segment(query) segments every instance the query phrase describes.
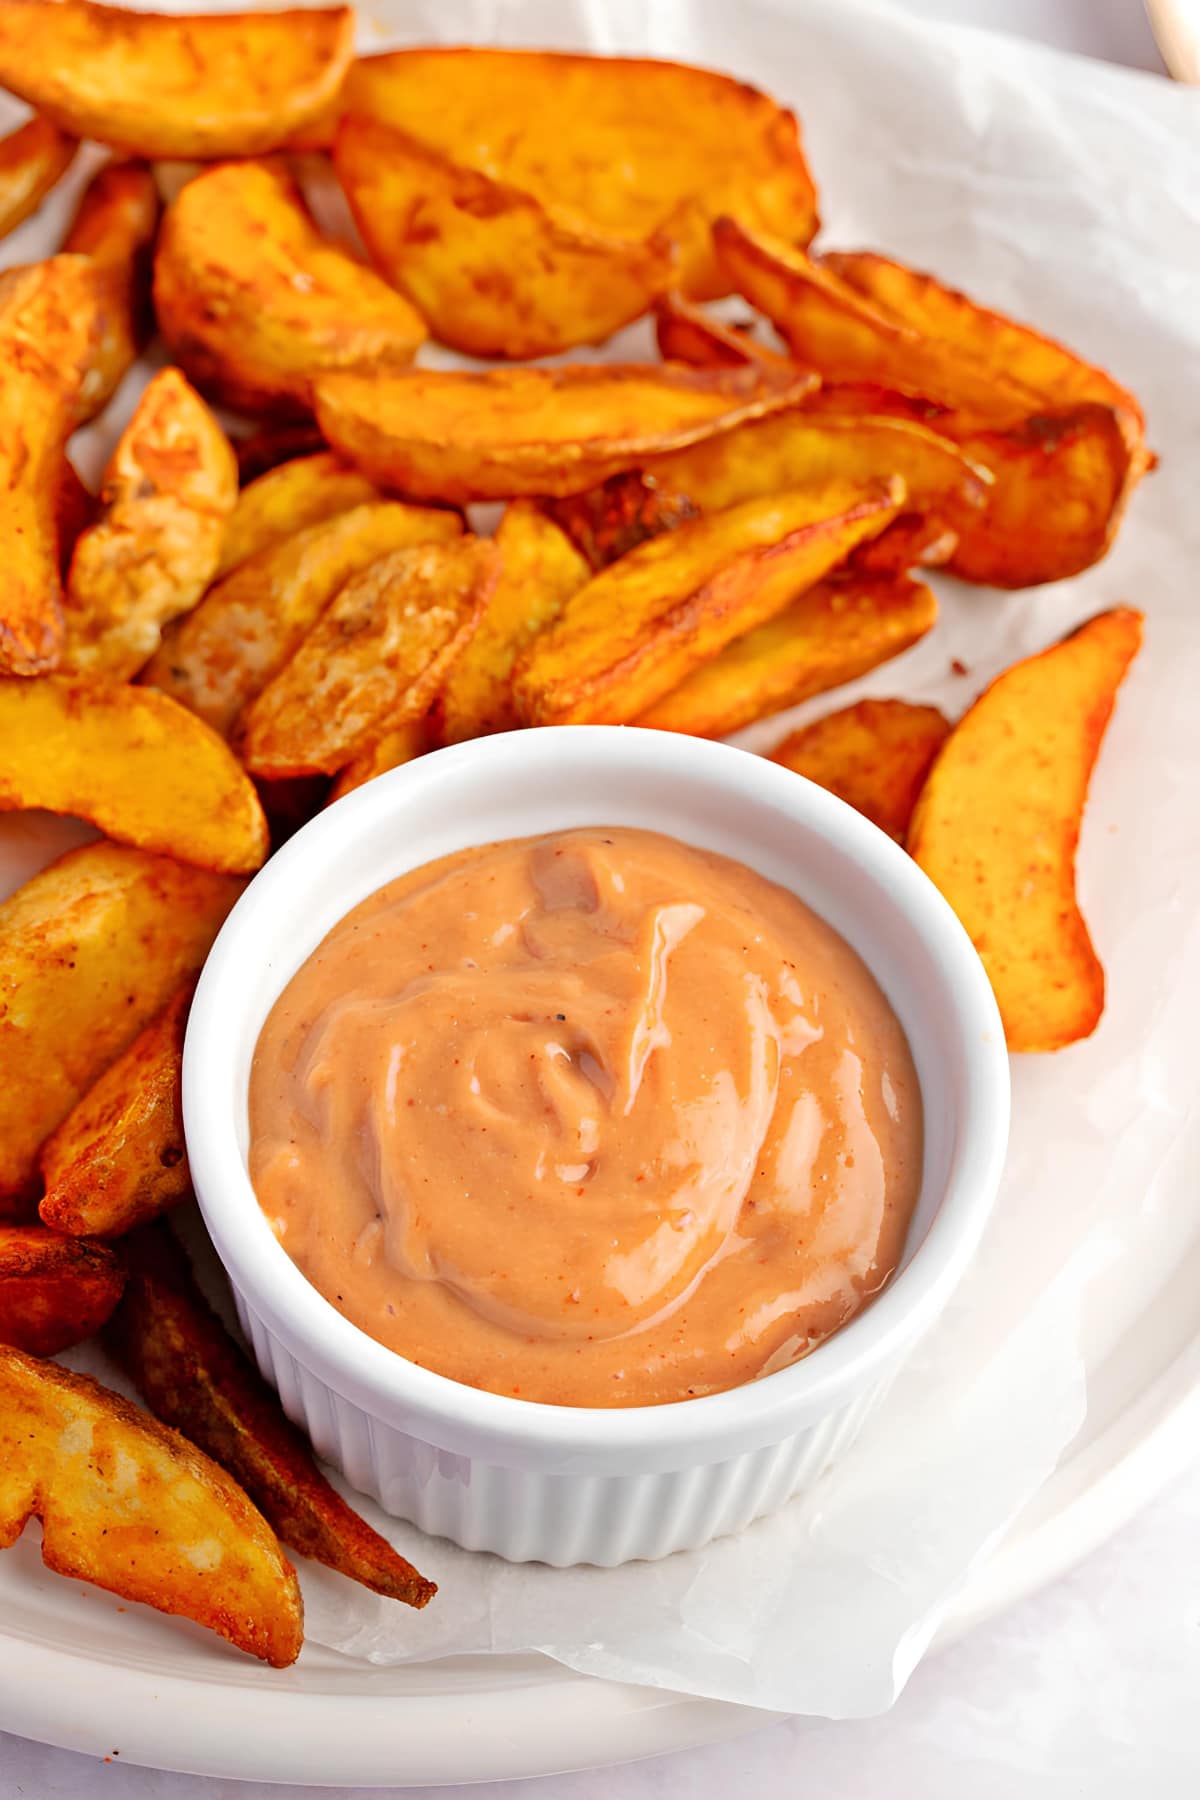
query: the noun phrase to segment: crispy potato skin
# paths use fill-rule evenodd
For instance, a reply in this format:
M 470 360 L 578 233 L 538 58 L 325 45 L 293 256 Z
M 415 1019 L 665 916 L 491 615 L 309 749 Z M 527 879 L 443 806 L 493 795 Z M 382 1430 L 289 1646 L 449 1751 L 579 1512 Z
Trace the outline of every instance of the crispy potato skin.
M 302 1604 L 295 1573 L 265 1520 L 234 1481 L 187 1440 L 90 1378 L 0 1347 L 0 1548 L 15 1544 L 30 1516 L 43 1520 L 42 1558 L 48 1568 L 69 1578 L 88 1581 L 123 1597 L 192 1619 L 277 1668 L 294 1663 L 302 1643 Z
M 780 351 L 775 350 L 754 337 L 750 328 L 743 329 L 727 323 L 673 291 L 659 297 L 655 306 L 655 326 L 657 347 L 663 359 L 700 367 L 737 367 L 753 363 L 776 365 L 790 360 Z
M 158 688 L 200 716 L 217 731 L 228 735 L 241 713 L 293 655 L 339 590 L 355 575 L 389 552 L 423 543 L 449 542 L 462 534 L 462 519 L 450 511 L 381 502 L 354 507 L 301 531 L 247 559 L 212 588 L 202 603 L 165 636 L 162 648 L 144 672 L 143 682 Z
M 167 1000 L 187 975 L 196 973 L 243 882 L 128 847 L 102 842 L 75 849 L 45 868 L 0 905 L 0 1212 L 34 1188 L 38 1152 L 43 1141 Z
M 52 1356 L 98 1331 L 112 1314 L 125 1285 L 125 1266 L 108 1247 L 62 1236 L 41 1225 L 0 1225 L 0 1345 L 12 1346 L 36 1356 Z
M 44 1225 L 75 1237 L 115 1238 L 156 1217 L 189 1192 L 190 1179 L 183 1128 L 180 1088 L 184 1034 L 194 984 L 189 980 L 93 1085 L 42 1146 L 39 1161 L 46 1190 L 38 1209 Z
M 918 796 L 933 761 L 949 733 L 951 724 L 937 708 L 898 700 L 864 700 L 820 719 L 787 736 L 771 753 L 771 759 L 833 792 L 898 841 L 904 840 Z
M 219 579 L 260 551 L 272 549 L 308 526 L 384 498 L 371 482 L 327 451 L 282 462 L 243 487 L 226 528 L 216 574 Z
M 64 456 L 58 470 L 54 502 L 54 517 L 58 565 L 63 579 L 67 574 L 75 545 L 82 533 L 94 522 L 100 502 L 84 484 L 73 464 Z
M 453 504 L 527 496 L 559 498 L 586 490 L 617 473 L 797 401 L 814 388 L 814 377 L 791 368 L 694 370 L 672 365 L 577 364 L 546 368 L 508 368 L 463 372 L 423 370 L 380 374 L 350 372 L 320 376 L 315 385 L 317 419 L 331 445 L 375 481 L 418 498 Z
M 80 423 L 97 415 L 107 403 L 152 334 L 153 320 L 150 300 L 152 253 L 162 207 L 157 186 L 149 166 L 134 160 L 104 164 L 88 185 L 62 247 L 63 252 L 88 256 L 99 273 L 105 298 L 102 325 L 83 387 L 79 411 Z
M 620 474 L 581 494 L 543 502 L 546 513 L 565 532 L 593 571 L 599 571 L 631 550 L 698 515 L 699 509 L 688 495 L 679 493 L 638 469 Z
M 261 865 L 269 849 L 266 823 L 254 788 L 219 735 L 171 698 L 148 688 L 54 676 L 35 682 L 0 676 L 0 810 L 40 808 L 88 819 L 115 840 L 224 873 L 251 873 Z
M 283 463 L 312 456 L 325 450 L 324 439 L 314 424 L 302 420 L 291 423 L 266 424 L 235 441 L 240 483 L 245 487 Z
M 314 379 L 327 371 L 408 364 L 425 335 L 425 325 L 407 301 L 370 270 L 320 235 L 287 171 L 273 164 L 250 161 L 220 164 L 185 184 L 163 220 L 154 267 L 154 302 L 160 328 L 176 359 L 204 392 L 239 411 L 286 419 L 309 416 Z
M 47 118 L 35 116 L 0 142 L 0 238 L 6 236 L 33 213 L 69 167 L 78 149 L 78 140 L 62 130 Z
M 718 738 L 757 720 L 857 678 L 910 647 L 931 629 L 937 618 L 937 600 L 927 585 L 906 576 L 867 574 L 848 569 L 810 587 L 769 621 L 735 640 L 639 717 L 636 724 Z
M 1007 426 L 1018 422 L 1038 405 L 1038 394 L 1017 380 L 968 361 L 950 347 L 886 315 L 831 270 L 827 263 L 778 238 L 750 230 L 733 218 L 721 218 L 714 227 L 714 243 L 734 287 L 769 317 L 798 361 L 837 381 L 876 383 L 884 387 L 914 390 L 938 403 L 965 412 L 980 424 Z
M 238 1480 L 287 1546 L 382 1594 L 420 1609 L 438 1590 L 348 1506 L 318 1471 L 307 1443 L 285 1417 L 278 1399 L 203 1300 L 184 1255 L 166 1226 L 138 1230 L 127 1244 L 130 1278 L 125 1301 L 108 1329 L 107 1342 L 155 1415 L 187 1436 Z
M 66 442 L 78 419 L 82 387 L 101 328 L 104 298 L 96 271 L 83 256 L 60 256 L 0 274 L 0 541 L 7 547 L 5 577 L 0 597 L 0 673 L 35 675 L 54 668 L 60 655 L 63 631 L 59 561 L 58 507 L 64 476 Z
M 601 573 L 567 602 L 556 622 L 535 639 L 516 671 L 513 696 L 524 723 L 632 723 L 728 644 L 784 609 L 797 594 L 823 577 L 860 542 L 883 530 L 901 507 L 905 485 L 898 479 L 864 488 L 846 483 L 760 498 L 696 519 L 639 547 Z
M 518 500 L 507 506 L 494 539 L 499 558 L 498 577 L 473 637 L 451 667 L 434 709 L 435 727 L 441 743 L 451 743 L 514 728 L 519 722 L 512 699 L 511 678 L 514 666 L 527 645 L 561 612 L 563 606 L 590 578 L 591 569 L 566 536 L 532 501 Z
M 1091 1034 L 1104 1011 L 1104 973 L 1075 896 L 1075 858 L 1089 781 L 1121 683 L 1143 640 L 1143 615 L 1123 607 L 1095 617 L 1058 644 L 1009 668 L 987 688 L 948 737 L 919 796 L 908 836 L 908 850 L 952 904 L 980 953 L 997 998 L 1009 1047 L 1013 1051 L 1054 1051 Z
M 644 313 L 673 277 L 674 243 L 662 233 L 640 238 L 597 228 L 494 176 L 461 164 L 392 126 L 363 115 L 348 114 L 337 127 L 334 157 L 338 175 L 375 267 L 416 306 L 439 341 L 470 355 L 518 359 L 540 357 L 599 342 Z
M 267 779 L 339 771 L 382 732 L 423 716 L 472 634 L 496 584 L 501 560 L 493 542 L 468 536 L 458 541 L 395 551 L 370 565 L 343 587 L 291 659 L 241 716 L 235 742 L 248 770 Z
M 258 154 L 276 147 L 320 114 L 337 90 L 353 55 L 354 16 L 350 8 L 236 14 L 164 15 L 92 4 L 90 0 L 59 0 L 52 10 L 40 0 L 0 0 L 0 83 L 70 132 L 148 159 L 199 159 Z
M 658 232 L 676 244 L 679 284 L 694 298 L 714 297 L 729 290 L 711 245 L 711 220 L 724 211 L 806 242 L 817 229 L 816 200 L 794 117 L 756 89 L 715 72 L 654 60 L 501 50 L 421 48 L 359 59 L 345 83 L 344 110 L 399 126 L 434 151 L 530 196 L 577 226 L 644 240 Z
M 80 536 L 73 553 L 64 598 L 66 638 L 60 666 L 74 674 L 119 680 L 133 677 L 158 648 L 163 626 L 198 603 L 217 568 L 226 525 L 238 496 L 236 464 L 230 444 L 212 413 L 177 369 L 167 367 L 150 380 L 110 460 L 101 489 L 99 518 Z

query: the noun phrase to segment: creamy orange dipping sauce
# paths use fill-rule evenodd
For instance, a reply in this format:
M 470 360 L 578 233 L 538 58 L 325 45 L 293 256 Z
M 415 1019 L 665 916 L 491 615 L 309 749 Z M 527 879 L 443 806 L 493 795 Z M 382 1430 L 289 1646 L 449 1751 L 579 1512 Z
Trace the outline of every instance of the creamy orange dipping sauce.
M 882 991 L 847 942 L 790 893 L 736 862 L 648 831 L 591 828 L 470 849 L 420 868 L 369 897 L 333 930 L 286 987 L 260 1034 L 250 1082 L 250 1177 L 280 1241 L 307 1278 L 352 1322 L 406 1358 L 470 1385 L 530 1400 L 593 1407 L 665 1403 L 729 1388 L 798 1359 L 859 1311 L 895 1269 L 921 1183 L 922 1103 L 906 1038 Z

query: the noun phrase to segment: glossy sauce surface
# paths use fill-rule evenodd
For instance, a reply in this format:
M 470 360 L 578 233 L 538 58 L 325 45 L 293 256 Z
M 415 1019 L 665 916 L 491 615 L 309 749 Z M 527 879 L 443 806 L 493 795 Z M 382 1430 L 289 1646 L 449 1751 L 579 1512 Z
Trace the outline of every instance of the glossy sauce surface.
M 663 1403 L 728 1388 L 795 1360 L 847 1321 L 883 1284 L 898 1262 L 922 1175 L 922 1112 L 917 1080 L 903 1031 L 877 984 L 846 942 L 793 895 L 740 864 L 662 835 L 623 828 L 592 828 L 464 850 L 385 886 L 341 921 L 288 984 L 265 1024 L 252 1065 L 250 1173 L 259 1199 L 284 1247 L 311 1282 L 355 1324 L 411 1360 L 468 1384 L 525 1399 L 591 1407 Z

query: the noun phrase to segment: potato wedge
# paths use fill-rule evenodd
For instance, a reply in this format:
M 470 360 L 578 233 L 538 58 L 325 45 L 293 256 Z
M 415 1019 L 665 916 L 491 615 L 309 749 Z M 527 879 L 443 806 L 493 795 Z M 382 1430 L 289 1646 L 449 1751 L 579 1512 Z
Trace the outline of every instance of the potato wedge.
M 44 1143 L 39 1160 L 46 1191 L 39 1205 L 40 1218 L 52 1230 L 77 1237 L 114 1238 L 157 1216 L 189 1192 L 190 1180 L 183 1129 L 180 1086 L 185 1028 L 194 985 L 189 979 L 88 1091 Z
M 316 1467 L 309 1445 L 285 1417 L 278 1398 L 204 1301 L 184 1255 L 168 1228 L 162 1224 L 136 1232 L 126 1245 L 131 1274 L 125 1300 L 111 1324 L 105 1339 L 157 1418 L 179 1430 L 234 1476 L 290 1549 L 318 1561 L 374 1591 L 417 1608 L 424 1607 L 438 1590 L 344 1502 Z
M 370 481 L 330 453 L 326 452 L 285 461 L 247 484 L 240 493 L 225 532 L 216 574 L 219 579 L 261 551 L 272 549 L 305 528 L 383 497 Z
M 714 242 L 733 285 L 772 321 L 798 361 L 837 381 L 865 381 L 916 392 L 969 415 L 978 424 L 1009 426 L 1038 409 L 1039 395 L 1012 375 L 973 364 L 947 345 L 882 313 L 827 265 L 781 239 L 754 232 L 732 218 L 722 218 L 714 227 Z
M 836 480 L 857 481 L 866 485 L 894 474 L 903 478 L 913 510 L 932 514 L 955 527 L 982 507 L 991 481 L 987 471 L 973 464 L 962 451 L 926 426 L 902 419 L 811 415 L 802 405 L 741 426 L 683 450 L 650 459 L 643 469 L 664 490 L 684 495 L 705 513 L 758 496 Z
M 686 299 L 677 292 L 670 292 L 657 299 L 655 306 L 656 344 L 663 359 L 697 367 L 735 367 L 758 363 L 769 365 L 787 362 L 789 358 L 780 350 L 775 350 L 754 336 L 752 325 L 733 325 Z
M 1091 775 L 1121 683 L 1142 642 L 1143 615 L 1121 607 L 1095 617 L 1058 644 L 1009 668 L 985 690 L 948 737 L 921 791 L 908 835 L 908 849 L 955 909 L 979 952 L 996 994 L 1010 1051 L 1053 1051 L 1092 1034 L 1104 1009 L 1104 972 L 1075 898 L 1075 854 Z
M 952 726 L 938 708 L 897 700 L 864 699 L 793 732 L 770 753 L 771 759 L 836 794 L 899 842 L 904 840 L 920 790 L 932 764 Z
M 826 252 L 821 259 L 825 268 L 895 320 L 960 352 L 963 356 L 1007 380 L 1016 380 L 1054 408 L 1088 400 L 1109 406 L 1122 417 L 1138 440 L 1144 438 L 1144 417 L 1136 397 L 1102 369 L 1088 363 L 1061 344 L 937 281 L 935 277 L 871 252 Z
M 58 256 L 39 264 L 9 270 L 0 275 L 0 540 L 6 547 L 7 564 L 0 599 L 0 673 L 39 674 L 55 666 L 61 649 L 63 627 L 59 565 L 59 505 L 65 479 L 65 444 L 77 420 L 81 390 L 100 331 L 102 298 L 93 266 L 82 256 Z
M 114 1311 L 125 1285 L 125 1264 L 108 1247 L 58 1235 L 41 1224 L 0 1225 L 0 1345 L 12 1346 L 36 1356 L 52 1356 L 97 1332 Z
M 0 1212 L 6 1195 L 18 1200 L 34 1188 L 39 1146 L 190 973 L 197 972 L 224 918 L 244 885 L 241 881 L 121 845 L 99 842 L 71 851 L 28 881 L 0 906 Z
M 577 493 L 645 460 L 781 408 L 813 388 L 814 377 L 788 369 L 691 370 L 672 366 L 579 364 L 545 368 L 504 368 L 485 371 L 346 372 L 320 376 L 315 385 L 317 419 L 329 442 L 373 480 L 419 498 L 455 503 L 526 496 L 562 496 Z
M 0 141 L 0 238 L 6 236 L 34 212 L 70 166 L 78 149 L 78 140 L 62 130 L 48 118 L 36 116 Z
M 0 676 L 0 811 L 38 808 L 88 819 L 115 840 L 224 873 L 249 873 L 261 865 L 268 848 L 266 822 L 252 785 L 219 735 L 172 699 L 150 689 L 55 676 L 32 682 Z
M 90 1378 L 10 1349 L 0 1349 L 0 1549 L 15 1544 L 30 1516 L 43 1520 L 42 1559 L 48 1568 L 71 1579 L 88 1581 L 119 1595 L 195 1621 L 277 1668 L 294 1663 L 302 1643 L 302 1604 L 295 1573 L 267 1523 L 233 1479 L 180 1435 Z
M 402 766 L 424 754 L 435 746 L 436 740 L 428 713 L 390 729 L 357 754 L 339 773 L 328 794 L 327 803 L 331 804 L 379 775 Z
M 679 284 L 692 297 L 713 297 L 729 290 L 711 245 L 711 222 L 720 212 L 735 211 L 751 224 L 785 232 L 793 241 L 807 241 L 816 231 L 816 199 L 794 117 L 761 92 L 721 74 L 669 62 L 538 52 L 427 47 L 368 57 L 356 62 L 345 84 L 344 109 L 395 125 L 455 161 L 533 197 L 584 226 L 643 240 L 660 231 L 677 245 Z
M 458 542 L 393 551 L 346 583 L 291 659 L 242 714 L 234 739 L 247 769 L 260 777 L 276 778 L 339 771 L 375 738 L 425 714 L 454 660 L 466 646 L 495 586 L 500 558 L 493 542 L 467 536 Z
M 257 154 L 275 147 L 321 112 L 340 84 L 353 54 L 354 14 L 350 8 L 233 14 L 165 15 L 92 4 L 92 0 L 58 0 L 52 9 L 41 0 L 0 0 L 0 83 L 70 132 L 145 158 L 200 159 Z
M 935 514 L 904 513 L 877 538 L 858 548 L 848 561 L 848 568 L 858 572 L 892 576 L 901 575 L 916 567 L 938 567 L 950 562 L 957 549 L 960 534 Z
M 545 513 L 563 530 L 594 572 L 601 570 L 639 545 L 699 515 L 699 507 L 686 495 L 675 491 L 639 470 L 630 470 L 614 476 L 582 493 L 543 503 Z
M 459 164 L 437 149 L 377 119 L 349 113 L 337 128 L 334 166 L 375 267 L 412 302 L 441 343 L 478 357 L 533 358 L 601 341 L 643 313 L 672 279 L 675 245 L 663 233 L 640 238 L 600 228 L 484 171 Z
M 959 541 L 948 567 L 962 579 L 1002 588 L 1017 588 L 1066 579 L 1095 564 L 1109 549 L 1144 464 L 1117 412 L 1105 405 L 1087 402 L 1054 411 L 1037 413 L 1007 431 L 963 432 L 958 443 L 971 460 L 987 467 L 994 478 L 985 510 L 975 518 L 956 520 Z
M 193 711 L 220 733 L 228 735 L 242 710 L 288 661 L 335 595 L 349 579 L 388 552 L 422 543 L 448 542 L 461 534 L 463 524 L 457 513 L 384 502 L 351 508 L 245 560 L 211 590 L 201 605 L 165 635 L 163 646 L 143 673 L 142 682 L 157 687 Z
M 500 559 L 498 577 L 474 635 L 451 668 L 435 707 L 436 730 L 445 744 L 514 728 L 519 722 L 512 700 L 511 675 L 517 660 L 534 637 L 558 616 L 566 601 L 590 580 L 591 569 L 562 530 L 530 500 L 517 500 L 505 509 L 494 540 Z
M 865 486 L 834 482 L 826 487 L 759 498 L 695 520 L 640 546 L 596 577 L 568 601 L 556 621 L 534 641 L 515 675 L 514 700 L 526 724 L 623 723 L 634 721 L 733 640 L 765 622 L 845 558 L 858 543 L 878 533 L 897 515 L 905 494 L 902 480 Z
M 162 206 L 153 173 L 145 163 L 112 161 L 101 168 L 88 185 L 62 247 L 65 253 L 86 255 L 101 273 L 105 302 L 100 333 L 84 383 L 79 415 L 82 423 L 101 412 L 152 335 L 151 281 L 152 255 Z
M 196 605 L 216 571 L 227 523 L 238 496 L 236 465 L 231 446 L 213 415 L 177 369 L 167 367 L 150 380 L 107 466 L 101 490 L 99 516 L 80 537 L 74 549 L 64 595 L 65 639 L 60 667 L 73 674 L 117 680 L 131 679 L 157 650 L 164 625 Z
M 732 643 L 639 717 L 635 724 L 719 738 L 757 720 L 857 678 L 907 649 L 931 629 L 937 618 L 937 600 L 926 584 L 904 577 L 846 572 L 838 573 L 804 591 L 783 611 Z
M 286 418 L 308 416 L 314 378 L 325 371 L 408 363 L 425 336 L 425 327 L 407 300 L 349 254 L 320 235 L 296 185 L 282 167 L 249 161 L 217 165 L 190 180 L 165 214 L 154 266 L 154 301 L 160 329 L 174 356 L 202 390 L 237 410 Z

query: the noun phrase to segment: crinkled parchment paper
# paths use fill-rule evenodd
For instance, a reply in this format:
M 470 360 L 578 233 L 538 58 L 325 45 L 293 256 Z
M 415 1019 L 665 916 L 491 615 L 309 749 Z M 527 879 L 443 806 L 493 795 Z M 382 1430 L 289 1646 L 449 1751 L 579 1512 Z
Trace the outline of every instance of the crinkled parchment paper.
M 1079 580 L 1011 596 L 939 582 L 944 619 L 928 641 L 858 684 L 797 711 L 796 720 L 869 693 L 935 701 L 957 714 L 996 671 L 1113 603 L 1146 609 L 1149 641 L 1122 694 L 1092 790 L 1080 863 L 1083 901 L 1109 975 L 1109 1008 L 1093 1040 L 1053 1057 L 1016 1059 L 1013 1143 L 1004 1188 L 982 1252 L 943 1321 L 903 1372 L 888 1408 L 814 1494 L 735 1539 L 660 1563 L 607 1571 L 514 1567 L 434 1542 L 365 1508 L 442 1588 L 434 1607 L 416 1616 L 320 1571 L 304 1571 L 309 1636 L 347 1656 L 387 1663 L 462 1652 L 540 1650 L 581 1671 L 777 1709 L 842 1717 L 881 1711 L 894 1700 L 954 1593 L 1049 1474 L 1086 1412 L 1080 1312 L 1090 1333 L 1118 1320 L 1122 1253 L 1163 1226 L 1166 1167 L 1196 1119 L 1200 1072 L 1194 1019 L 1200 990 L 1200 702 L 1200 112 L 1195 97 L 1162 82 L 976 32 L 922 26 L 891 10 L 849 3 L 731 4 L 716 0 L 510 0 L 396 0 L 371 12 L 385 42 L 433 39 L 649 52 L 723 67 L 771 89 L 797 108 L 820 190 L 826 246 L 871 246 L 899 254 L 1060 337 L 1111 368 L 1143 398 L 1161 467 L 1141 488 L 1113 554 Z M 780 737 L 791 716 L 743 734 L 755 749 Z M 646 328 L 634 328 L 610 353 L 643 354 Z

